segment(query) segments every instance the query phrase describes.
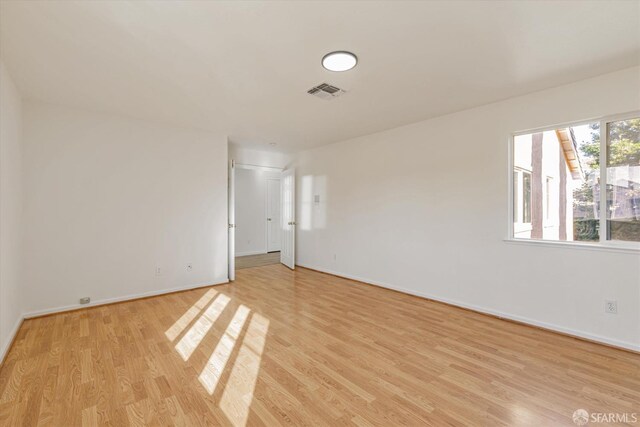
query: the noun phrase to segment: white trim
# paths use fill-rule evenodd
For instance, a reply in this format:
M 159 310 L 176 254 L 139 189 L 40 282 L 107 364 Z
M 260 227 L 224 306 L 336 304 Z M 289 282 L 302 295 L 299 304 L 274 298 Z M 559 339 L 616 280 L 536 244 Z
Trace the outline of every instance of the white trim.
M 496 310 L 470 304 L 463 303 L 458 301 L 400 287 L 381 282 L 329 270 L 315 266 L 303 264 L 298 264 L 299 266 L 342 277 L 348 279 L 354 280 L 373 285 L 432 300 L 471 310 L 477 312 L 491 315 L 506 319 L 515 321 L 542 328 L 551 331 L 559 332 L 568 335 L 635 351 L 640 351 L 640 345 L 629 342 L 613 339 L 598 335 L 532 319 L 521 316 L 506 313 Z
M 591 243 L 579 241 L 567 241 L 545 240 L 514 238 L 502 240 L 506 243 L 553 247 L 558 248 L 586 250 L 605 251 L 619 252 L 637 254 L 640 252 L 640 246 L 620 245 L 608 241 L 605 243 L 595 242 Z
M 0 364 L 4 364 L 5 358 L 11 344 L 17 335 L 18 331 L 24 320 L 24 316 L 19 316 L 7 339 L 5 343 L 2 343 L 2 347 L 0 350 Z
M 607 165 L 606 161 L 607 157 L 608 129 L 607 121 L 602 119 L 599 123 L 600 142 L 599 157 L 600 172 L 599 183 L 599 194 L 600 198 L 599 203 L 600 207 L 599 212 L 599 240 L 601 244 L 606 244 L 609 240 L 609 235 L 607 223 L 608 216 L 607 201 Z
M 231 159 L 229 162 L 227 177 L 227 223 L 228 229 L 226 234 L 227 236 L 227 277 L 229 281 L 235 280 L 235 255 L 236 251 L 235 246 L 235 223 L 236 219 L 235 210 L 235 160 Z
M 235 163 L 235 167 L 242 169 L 256 170 L 270 172 L 282 172 L 283 168 L 274 167 L 257 165 L 249 164 L 245 164 Z
M 264 249 L 264 253 L 269 253 L 269 225 L 267 219 L 269 215 L 268 209 L 269 187 L 269 182 L 268 182 L 270 178 L 266 177 L 264 179 L 264 212 L 263 221 L 265 225 L 264 234 L 265 240 Z
M 513 239 L 514 235 L 514 197 L 513 197 L 515 189 L 513 180 L 514 164 L 514 144 L 515 134 L 511 134 L 507 140 L 507 151 L 508 155 L 507 170 L 507 210 L 508 214 L 506 239 Z M 519 182 L 520 178 L 518 178 L 518 186 Z
M 237 257 L 246 256 L 263 254 L 267 254 L 269 252 L 265 249 L 263 250 L 252 251 L 242 252 L 236 252 L 235 256 Z
M 163 290 L 146 292 L 119 297 L 109 298 L 95 301 L 89 304 L 76 304 L 65 306 L 28 312 L 22 315 L 24 319 L 29 319 L 34 317 L 80 309 L 94 307 L 119 302 L 123 302 L 147 297 L 158 296 L 175 292 L 225 284 L 229 283 L 228 279 L 224 278 L 212 282 L 190 285 Z

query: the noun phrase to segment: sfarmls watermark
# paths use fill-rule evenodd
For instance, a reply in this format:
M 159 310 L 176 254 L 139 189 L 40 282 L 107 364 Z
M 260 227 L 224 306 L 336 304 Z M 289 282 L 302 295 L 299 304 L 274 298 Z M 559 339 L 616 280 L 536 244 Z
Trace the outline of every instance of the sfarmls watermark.
M 631 413 L 616 413 L 596 412 L 590 413 L 584 409 L 578 409 L 573 414 L 573 420 L 576 425 L 581 426 L 587 425 L 589 423 L 632 423 L 636 423 L 640 421 L 640 414 L 635 412 Z

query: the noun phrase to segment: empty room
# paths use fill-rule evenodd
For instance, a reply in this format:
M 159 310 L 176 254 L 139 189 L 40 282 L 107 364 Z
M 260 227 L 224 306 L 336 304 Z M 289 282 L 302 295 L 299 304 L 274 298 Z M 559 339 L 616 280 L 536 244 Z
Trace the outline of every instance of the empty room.
M 130 0 L 0 0 L 0 426 L 383 426 L 640 426 L 640 0 L 228 1 Z

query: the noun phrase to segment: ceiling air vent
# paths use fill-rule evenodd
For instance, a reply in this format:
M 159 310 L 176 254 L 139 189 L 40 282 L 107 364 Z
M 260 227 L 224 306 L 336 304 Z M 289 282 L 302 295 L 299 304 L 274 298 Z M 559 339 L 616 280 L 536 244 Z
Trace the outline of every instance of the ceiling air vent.
M 325 100 L 330 100 L 338 97 L 344 94 L 346 91 L 326 83 L 322 83 L 307 91 L 307 93 Z

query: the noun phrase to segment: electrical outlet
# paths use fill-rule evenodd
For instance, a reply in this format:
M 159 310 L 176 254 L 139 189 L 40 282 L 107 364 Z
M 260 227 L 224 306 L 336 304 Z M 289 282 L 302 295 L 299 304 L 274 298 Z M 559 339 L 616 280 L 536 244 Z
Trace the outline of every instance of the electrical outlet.
M 192 268 L 192 264 L 187 264 L 187 267 L 186 267 L 188 271 L 192 271 L 193 267 Z
M 608 300 L 606 301 L 605 302 L 605 312 L 611 314 L 617 314 L 617 301 L 613 300 Z
M 161 267 L 157 266 L 159 267 L 156 267 L 156 271 L 155 272 L 156 276 L 160 276 L 162 275 L 162 271 Z
M 90 297 L 82 297 L 84 298 L 80 298 L 79 302 L 81 303 L 79 304 L 86 304 L 90 303 Z

